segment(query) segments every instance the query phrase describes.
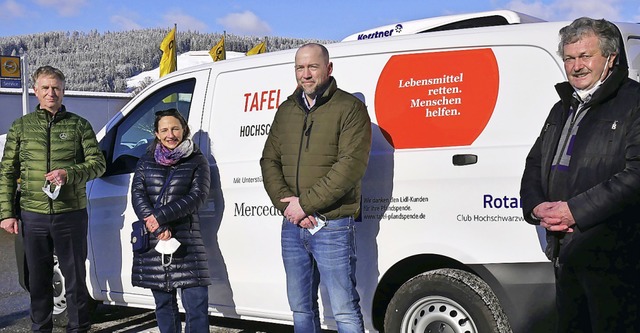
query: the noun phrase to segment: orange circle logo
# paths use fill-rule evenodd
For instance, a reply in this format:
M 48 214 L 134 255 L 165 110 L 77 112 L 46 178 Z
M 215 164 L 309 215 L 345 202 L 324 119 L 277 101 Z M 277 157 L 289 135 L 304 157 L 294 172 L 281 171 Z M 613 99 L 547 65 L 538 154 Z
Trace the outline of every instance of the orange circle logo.
M 469 145 L 478 137 L 488 123 L 496 103 L 499 83 L 499 76 L 497 62 L 491 49 L 469 50 L 400 55 L 392 56 L 383 69 L 376 88 L 375 99 L 375 112 L 379 126 L 392 146 L 397 149 L 458 146 Z

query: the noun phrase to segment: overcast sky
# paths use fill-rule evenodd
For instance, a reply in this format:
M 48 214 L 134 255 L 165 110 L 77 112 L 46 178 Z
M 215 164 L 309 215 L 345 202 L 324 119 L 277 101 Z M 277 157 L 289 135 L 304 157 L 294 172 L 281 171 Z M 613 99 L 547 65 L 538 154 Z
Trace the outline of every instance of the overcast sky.
M 154 0 L 0 0 L 0 36 L 31 34 L 49 31 L 120 31 L 145 28 L 171 28 L 176 22 L 179 31 L 193 30 L 205 33 L 216 32 L 242 35 L 271 36 L 339 40 L 353 33 L 383 25 L 436 16 L 502 9 L 508 9 L 518 11 L 547 20 L 570 20 L 583 16 L 619 21 L 640 22 L 640 0 L 547 0 L 543 1 L 515 0 L 504 1 L 500 0 L 404 0 L 398 1 L 384 0 L 334 0 L 312 1 L 274 0 L 184 0 L 180 1 Z

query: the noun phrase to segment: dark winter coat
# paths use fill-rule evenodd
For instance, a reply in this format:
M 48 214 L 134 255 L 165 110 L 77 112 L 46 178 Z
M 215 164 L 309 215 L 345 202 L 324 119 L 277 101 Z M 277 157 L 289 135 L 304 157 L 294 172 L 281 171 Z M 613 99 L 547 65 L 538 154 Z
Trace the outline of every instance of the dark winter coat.
M 315 105 L 308 111 L 302 98 L 302 90 L 299 88 L 281 104 L 276 114 L 260 160 L 265 188 L 272 202 L 280 211 L 284 211 L 288 203 L 279 202 L 282 197 L 299 196 L 299 203 L 306 214 L 321 213 L 329 219 L 355 216 L 359 213 L 361 180 L 367 167 L 371 143 L 371 128 L 370 119 L 365 105 L 354 96 L 337 88 L 336 80 L 332 78 L 325 92 L 317 98 Z
M 560 262 L 608 269 L 637 263 L 640 251 L 640 84 L 628 78 L 627 66 L 616 66 L 612 73 L 585 106 L 590 108 L 580 123 L 573 146 L 567 179 L 567 203 L 576 223 L 571 240 L 559 249 L 558 233 L 547 232 L 548 247 L 546 252 L 549 257 L 558 256 Z M 541 133 L 527 157 L 521 187 L 523 213 L 528 222 L 535 224 L 540 222 L 533 219 L 531 213 L 538 204 L 549 200 L 549 184 L 550 168 L 568 115 L 573 89 L 567 81 L 556 86 L 561 99 L 552 109 L 544 125 Z
M 172 235 L 182 244 L 174 254 L 170 265 L 163 268 L 161 256 L 154 248 L 157 243 L 155 236 L 151 235 L 151 250 L 141 254 L 134 254 L 132 274 L 132 285 L 141 287 L 169 291 L 175 289 L 210 285 L 210 281 L 205 247 L 201 237 L 198 213 L 198 209 L 203 206 L 208 196 L 210 188 L 210 168 L 205 156 L 196 148 L 191 155 L 182 159 L 174 166 L 163 166 L 154 161 L 153 152 L 149 152 L 140 159 L 135 170 L 131 192 L 133 206 L 137 216 L 141 220 L 153 213 L 161 227 L 168 227 Z M 162 199 L 158 197 L 171 169 L 174 173 L 165 190 Z M 157 208 L 153 208 L 158 199 L 163 203 Z M 164 261 L 168 261 L 167 255 Z
M 43 214 L 56 214 L 74 211 L 86 208 L 86 182 L 102 175 L 106 168 L 105 158 L 98 146 L 95 134 L 89 122 L 76 114 L 67 111 L 64 106 L 53 116 L 49 111 L 40 109 L 38 104 L 35 111 L 15 120 L 8 132 L 2 160 L 0 176 L 0 220 L 16 216 L 14 201 L 17 179 L 21 180 L 21 195 L 20 204 L 22 210 Z M 45 174 L 55 169 L 64 169 L 67 173 L 66 183 L 61 187 L 60 194 L 56 200 L 49 199 L 42 189 L 45 183 Z

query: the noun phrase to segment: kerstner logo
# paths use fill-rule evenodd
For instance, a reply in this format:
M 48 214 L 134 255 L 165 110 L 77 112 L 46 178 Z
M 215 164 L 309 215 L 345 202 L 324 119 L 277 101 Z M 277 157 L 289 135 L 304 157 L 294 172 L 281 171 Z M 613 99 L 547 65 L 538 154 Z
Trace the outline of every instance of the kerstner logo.
M 401 24 L 397 24 L 393 29 L 388 30 L 376 31 L 371 33 L 365 34 L 359 34 L 358 36 L 358 40 L 369 39 L 388 37 L 392 36 L 393 32 L 399 33 L 402 31 L 403 27 Z

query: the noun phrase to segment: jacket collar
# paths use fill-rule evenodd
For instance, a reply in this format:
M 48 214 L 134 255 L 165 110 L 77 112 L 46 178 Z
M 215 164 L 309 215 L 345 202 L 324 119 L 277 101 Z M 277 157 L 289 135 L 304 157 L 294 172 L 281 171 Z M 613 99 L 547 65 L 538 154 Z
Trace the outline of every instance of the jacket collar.
M 35 112 L 40 115 L 47 117 L 47 119 L 52 118 L 56 120 L 58 119 L 62 119 L 66 114 L 67 113 L 66 108 L 64 105 L 61 106 L 58 112 L 57 111 L 55 115 L 52 115 L 48 110 L 42 109 L 40 108 L 40 104 L 38 104 L 35 109 Z
M 312 110 L 324 104 L 330 100 L 333 95 L 337 90 L 337 83 L 334 77 L 330 76 L 327 85 L 323 89 L 325 90 L 316 97 L 316 101 Z M 293 101 L 305 110 L 307 110 L 305 102 L 302 100 L 303 96 L 303 90 L 299 86 L 289 98 L 293 99 Z
M 590 106 L 595 104 L 599 104 L 613 96 L 624 82 L 628 76 L 628 69 L 623 66 L 614 66 L 612 72 L 599 89 L 594 94 L 590 100 L 585 105 L 585 107 Z M 562 104 L 565 109 L 568 109 L 575 89 L 570 85 L 568 81 L 558 83 L 555 87 L 557 92 L 560 97 Z

